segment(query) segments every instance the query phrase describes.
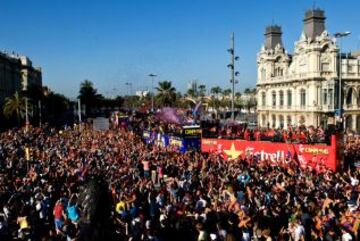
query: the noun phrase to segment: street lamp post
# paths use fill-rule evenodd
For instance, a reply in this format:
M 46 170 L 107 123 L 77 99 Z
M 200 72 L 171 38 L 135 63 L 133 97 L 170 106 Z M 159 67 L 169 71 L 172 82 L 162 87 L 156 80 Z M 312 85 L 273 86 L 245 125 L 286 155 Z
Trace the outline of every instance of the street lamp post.
M 151 96 L 151 111 L 154 112 L 154 78 L 158 76 L 156 74 L 152 74 L 152 73 L 148 75 L 151 79 L 152 83 L 152 88 L 151 86 L 152 90 L 150 91 L 152 91 Z
M 343 120 L 342 121 L 343 116 L 342 109 L 343 105 L 342 104 L 343 100 L 342 102 L 342 48 L 341 39 L 351 34 L 351 32 L 348 31 L 344 32 L 339 32 L 334 34 L 335 39 L 339 39 L 339 74 L 338 81 L 339 79 L 338 88 L 338 102 L 339 120 L 339 127 L 342 128 L 342 124 Z
M 239 60 L 239 56 L 235 56 L 234 43 L 234 33 L 232 33 L 231 38 L 230 50 L 229 48 L 228 51 L 230 54 L 230 65 L 229 63 L 227 67 L 230 68 L 231 74 L 231 79 L 230 81 L 232 85 L 231 107 L 231 119 L 233 120 L 235 119 L 234 108 L 235 87 L 235 84 L 238 83 L 236 79 L 235 81 L 235 76 L 239 76 L 239 72 L 235 71 L 235 61 Z

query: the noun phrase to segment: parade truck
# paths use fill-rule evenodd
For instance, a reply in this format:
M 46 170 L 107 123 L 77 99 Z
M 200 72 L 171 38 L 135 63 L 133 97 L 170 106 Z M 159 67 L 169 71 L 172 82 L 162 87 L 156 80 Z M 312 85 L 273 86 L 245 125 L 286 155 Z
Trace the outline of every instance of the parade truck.
M 154 131 L 148 130 L 143 131 L 143 138 L 146 143 L 151 144 L 156 144 L 161 146 L 166 147 L 170 145 L 172 146 L 181 152 L 187 152 L 185 151 L 195 150 L 199 151 L 201 148 L 201 129 L 199 125 L 182 125 L 181 128 L 181 132 L 177 133 L 159 133 Z
M 223 156 L 226 160 L 231 161 L 236 159 L 249 160 L 254 160 L 254 158 L 248 158 L 253 157 L 260 163 L 265 161 L 274 166 L 279 166 L 286 167 L 293 159 L 302 168 L 309 168 L 319 172 L 329 169 L 335 171 L 342 166 L 342 161 L 343 155 L 341 151 L 344 147 L 341 144 L 342 138 L 338 135 L 329 135 L 330 143 L 317 143 L 311 144 L 284 142 L 279 142 L 260 140 L 250 140 L 234 138 L 229 138 L 222 136 L 216 135 L 217 131 L 220 127 L 217 123 L 202 123 L 203 133 L 201 141 L 201 151 L 204 153 L 211 153 Z

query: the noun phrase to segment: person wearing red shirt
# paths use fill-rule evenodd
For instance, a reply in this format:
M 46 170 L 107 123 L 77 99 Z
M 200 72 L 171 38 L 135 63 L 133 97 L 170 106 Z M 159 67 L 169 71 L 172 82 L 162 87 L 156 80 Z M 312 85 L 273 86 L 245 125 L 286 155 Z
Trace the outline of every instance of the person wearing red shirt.
M 248 140 L 249 142 L 250 138 L 250 134 L 248 130 L 249 129 L 245 129 L 244 136 L 244 140 Z
M 256 141 L 260 141 L 260 131 L 258 130 L 256 130 L 254 134 L 255 139 Z
M 56 203 L 54 208 L 53 211 L 55 226 L 57 234 L 59 234 L 60 233 L 62 228 L 64 224 L 64 217 L 65 215 L 64 210 L 64 206 L 61 200 L 58 200 Z
M 284 129 L 283 134 L 283 138 L 284 142 L 287 142 L 288 140 L 288 134 Z

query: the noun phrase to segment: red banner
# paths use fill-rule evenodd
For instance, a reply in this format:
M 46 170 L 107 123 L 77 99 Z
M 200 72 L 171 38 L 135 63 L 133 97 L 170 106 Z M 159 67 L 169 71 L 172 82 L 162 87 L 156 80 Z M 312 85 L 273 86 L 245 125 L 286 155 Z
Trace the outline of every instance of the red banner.
M 223 155 L 226 158 L 231 159 L 235 159 L 240 157 L 244 158 L 247 156 L 259 156 L 261 161 L 266 160 L 270 161 L 274 165 L 282 165 L 286 164 L 286 159 L 290 157 L 297 159 L 302 168 L 309 167 L 320 171 L 325 167 L 334 171 L 336 170 L 336 143 L 330 146 L 323 144 L 310 145 L 306 144 L 278 143 L 259 141 L 232 140 L 218 139 L 202 139 L 201 148 L 202 152 L 216 152 Z

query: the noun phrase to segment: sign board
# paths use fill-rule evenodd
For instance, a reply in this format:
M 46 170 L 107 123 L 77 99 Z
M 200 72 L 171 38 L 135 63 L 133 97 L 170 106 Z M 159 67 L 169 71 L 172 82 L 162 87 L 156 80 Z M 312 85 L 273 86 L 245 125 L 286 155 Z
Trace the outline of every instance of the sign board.
M 93 120 L 93 130 L 100 131 L 104 131 L 109 130 L 109 119 L 107 118 L 102 117 L 98 117 Z
M 303 144 L 281 143 L 277 143 L 262 141 L 229 140 L 223 139 L 202 139 L 201 148 L 202 152 L 218 153 L 229 159 L 245 158 L 250 155 L 254 156 L 258 156 L 261 161 L 270 161 L 271 164 L 275 166 L 282 166 L 287 165 L 285 160 L 289 157 L 293 158 L 296 157 L 301 167 L 304 168 L 309 167 L 319 172 L 323 171 L 326 168 L 335 171 L 337 167 L 336 146 L 333 139 L 331 146 L 320 144 L 315 145 Z
M 195 125 L 193 126 L 183 126 L 182 131 L 183 137 L 186 138 L 200 138 L 201 136 L 202 131 L 200 127 L 201 126 Z

